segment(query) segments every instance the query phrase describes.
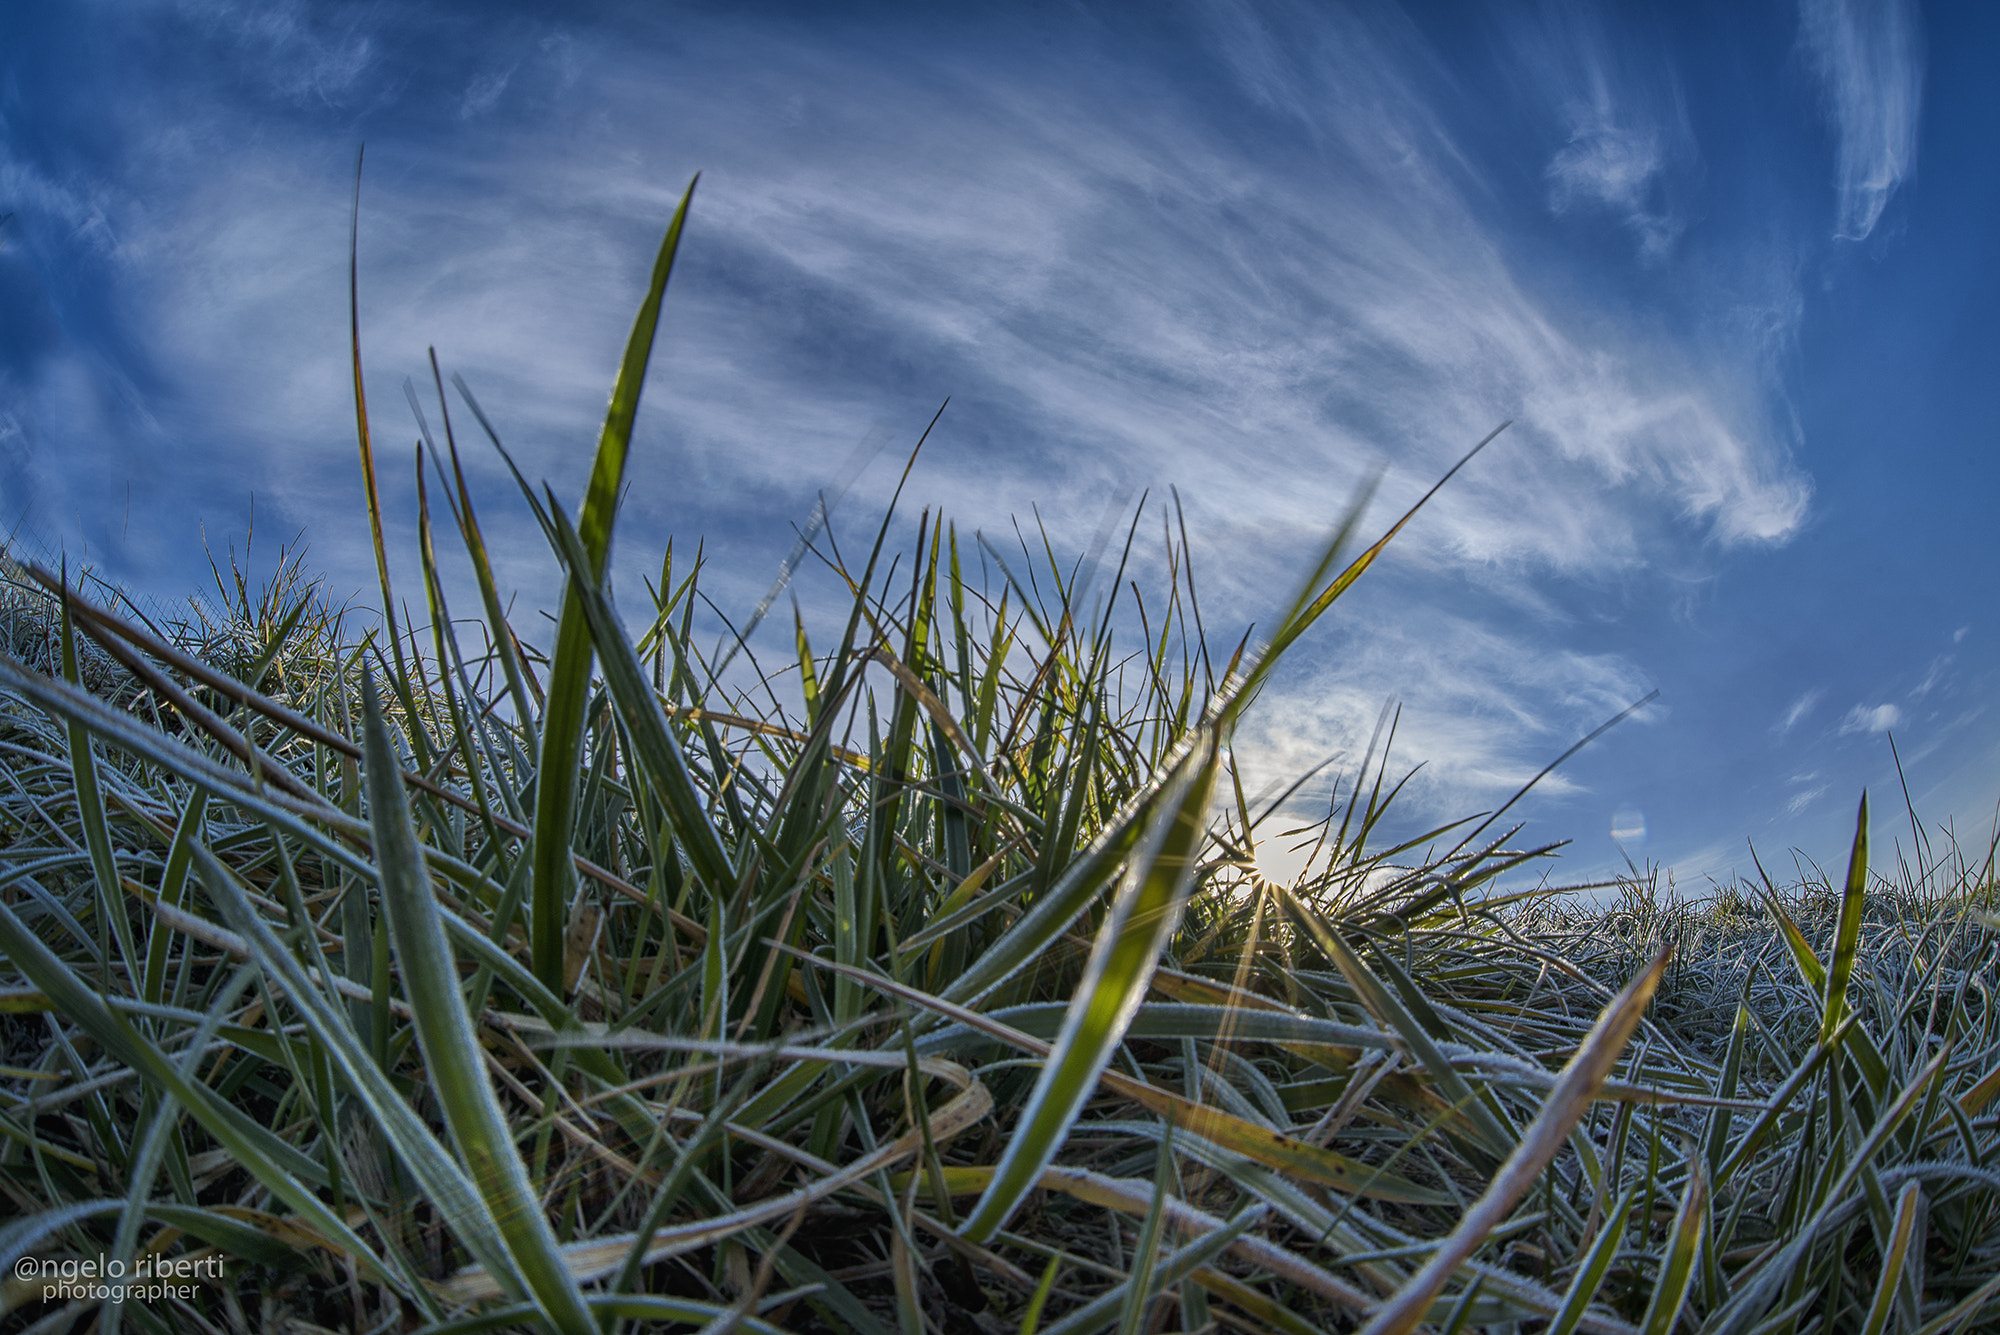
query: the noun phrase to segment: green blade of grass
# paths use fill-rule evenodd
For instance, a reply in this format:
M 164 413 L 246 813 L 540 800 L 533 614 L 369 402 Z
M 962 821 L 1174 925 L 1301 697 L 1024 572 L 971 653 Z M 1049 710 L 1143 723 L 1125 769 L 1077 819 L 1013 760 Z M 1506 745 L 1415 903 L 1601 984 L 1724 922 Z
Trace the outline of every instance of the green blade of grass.
M 360 467 L 363 475 L 365 508 L 369 521 L 372 546 L 382 597 L 382 616 L 395 667 L 393 683 L 413 723 L 419 717 L 409 687 L 383 534 L 382 512 L 367 409 L 359 327 L 358 298 L 358 229 L 364 146 L 357 151 L 350 234 L 349 295 L 351 370 Z M 421 727 L 416 727 L 411 736 L 418 749 L 419 768 L 427 768 Z
M 1921 1220 L 1926 1199 L 1920 1182 L 1913 1180 L 1906 1184 L 1898 1198 L 1892 1232 L 1881 1254 L 1881 1274 L 1861 1335 L 1882 1335 L 1900 1305 L 1903 1309 L 1899 1324 L 1904 1329 L 1913 1328 L 1921 1299 L 1920 1287 L 1912 1284 L 1914 1267 L 1922 1264 Z
M 190 862 L 190 845 L 200 834 L 208 800 L 205 791 L 197 788 L 191 792 L 178 817 L 159 885 L 158 901 L 178 908 L 183 894 Z M 146 1001 L 157 1003 L 165 997 L 166 969 L 172 932 L 156 919 L 149 927 L 146 968 L 140 992 Z
M 614 704 L 630 738 L 632 753 L 665 809 L 695 871 L 715 895 L 725 895 L 734 888 L 738 876 L 727 847 L 711 820 L 657 696 L 646 678 L 645 671 L 595 573 L 591 573 L 583 538 L 552 499 L 549 512 L 570 577 L 565 606 L 575 606 L 600 663 Z
M 1642 1325 L 1645 1335 L 1670 1335 L 1679 1321 L 1694 1278 L 1708 1223 L 1708 1180 L 1700 1158 L 1689 1160 L 1690 1177 L 1681 1199 L 1669 1237 L 1669 1251 L 1661 1267 Z
M 100 953 L 109 956 L 109 946 L 115 943 L 128 972 L 137 974 L 137 949 L 122 902 L 117 869 L 89 732 L 81 722 L 71 717 L 66 722 L 70 750 L 69 759 L 74 794 L 92 869 L 98 885 L 98 915 L 100 924 L 108 925 L 113 941 L 100 941 Z M 72 686 L 82 690 L 68 600 L 62 602 L 61 640 L 64 677 Z
M 961 1230 L 967 1240 L 984 1243 L 998 1231 L 1056 1154 L 1144 996 L 1162 946 L 1178 920 L 1193 874 L 1207 809 L 1219 772 L 1219 739 L 1211 732 L 1190 752 L 1168 784 L 1144 847 L 1135 855 L 1094 945 L 1069 1013 L 991 1183 Z
M 1853 973 L 1866 897 L 1868 870 L 1868 801 L 1865 790 L 1860 801 L 1856 828 L 1839 916 L 1832 958 L 1827 971 L 1822 1026 L 1822 1042 L 1830 1036 L 1847 1008 L 1846 992 Z
M 574 587 L 566 593 L 558 617 L 555 648 L 550 660 L 536 787 L 530 913 L 533 969 L 543 984 L 562 992 L 567 893 L 571 882 L 570 846 L 592 660 L 592 636 Z M 691 182 L 673 216 L 655 259 L 651 280 L 629 338 L 614 386 L 578 523 L 592 581 L 601 580 L 608 561 L 616 508 L 645 374 L 664 296 L 695 185 Z
M 1133 1259 L 1117 1321 L 1117 1335 L 1137 1335 L 1159 1292 L 1174 1283 L 1176 1277 L 1166 1274 L 1154 1277 L 1159 1264 L 1164 1208 L 1176 1177 L 1171 1130 L 1167 1127 L 1160 1142 L 1153 1188 L 1154 1200 L 1143 1220 L 1135 1242 Z M 1214 1251 L 1205 1252 L 1193 1264 L 1204 1264 L 1221 1250 L 1219 1245 Z M 1059 1328 L 1051 1331 L 1049 1335 L 1074 1335 Z
M 1502 423 L 1477 443 L 1375 542 L 1316 594 L 1315 590 L 1332 567 L 1362 515 L 1373 490 L 1373 483 L 1363 490 L 1323 550 L 1322 557 L 1273 636 L 1272 641 L 1233 697 L 1247 703 L 1283 653 L 1361 577 L 1391 542 L 1440 489 L 1512 423 Z
M 1036 1335 L 1040 1328 L 1040 1315 L 1051 1293 L 1059 1271 L 1060 1254 L 1051 1254 L 1022 1317 L 1018 1330 L 1020 1335 Z
M 1602 1227 L 1578 1267 L 1562 1306 L 1548 1328 L 1548 1335 L 1573 1335 L 1591 1302 L 1598 1294 L 1605 1277 L 1625 1238 L 1626 1222 L 1635 1203 L 1635 1191 L 1628 1189 L 1606 1213 Z
M 534 712 L 527 691 L 517 642 L 503 610 L 484 535 L 479 525 L 456 444 L 435 350 L 429 354 L 457 496 L 448 498 L 475 576 L 494 654 L 499 658 L 515 708 L 516 722 L 532 743 L 535 736 Z
M 456 1145 L 514 1263 L 546 1320 L 565 1335 L 598 1335 L 577 1286 L 557 1254 L 557 1244 L 482 1065 L 480 1044 L 460 990 L 456 961 L 439 918 L 430 878 L 402 797 L 400 769 L 371 679 L 363 674 L 365 781 L 377 859 L 381 874 L 383 907 L 418 1041 L 437 1101 Z

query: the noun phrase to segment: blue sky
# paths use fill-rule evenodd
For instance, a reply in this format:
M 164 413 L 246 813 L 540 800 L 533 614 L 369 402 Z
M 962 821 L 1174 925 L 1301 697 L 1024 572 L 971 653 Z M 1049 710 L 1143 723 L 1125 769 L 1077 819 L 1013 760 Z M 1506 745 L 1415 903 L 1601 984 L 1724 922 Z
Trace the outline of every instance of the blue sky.
M 414 544 L 402 379 L 424 375 L 427 344 L 472 384 L 530 473 L 576 494 L 651 248 L 687 178 L 703 173 L 647 395 L 620 550 L 631 584 L 669 535 L 707 540 L 717 601 L 752 607 L 814 499 L 858 442 L 885 430 L 903 449 L 952 396 L 910 495 L 990 534 L 1036 509 L 1066 550 L 1082 551 L 1116 497 L 1181 490 L 1212 626 L 1269 617 L 1364 477 L 1385 470 L 1373 517 L 1384 524 L 1495 424 L 1517 423 L 1443 493 L 1264 697 L 1237 752 L 1269 780 L 1363 749 L 1385 700 L 1401 701 L 1400 760 L 1425 767 L 1404 798 L 1410 823 L 1488 808 L 1596 724 L 1656 687 L 1661 700 L 1572 761 L 1520 809 L 1580 877 L 1634 858 L 1670 864 L 1683 884 L 1748 868 L 1746 847 L 1839 861 L 1861 788 L 1897 810 L 1892 731 L 1919 811 L 1984 841 L 2000 791 L 1994 450 L 1997 15 L 1988 6 L 1861 2 L 897 6 L 25 3 L 0 16 L 0 315 L 0 522 L 159 597 L 193 588 L 254 510 L 261 549 L 299 532 L 335 591 L 373 589 L 345 380 L 347 222 L 354 150 L 366 140 L 360 291 L 372 405 L 402 570 Z M 548 599 L 553 567 L 496 461 L 475 453 L 478 494 L 524 606 Z M 895 470 L 877 463 L 841 510 L 856 525 L 884 502 Z

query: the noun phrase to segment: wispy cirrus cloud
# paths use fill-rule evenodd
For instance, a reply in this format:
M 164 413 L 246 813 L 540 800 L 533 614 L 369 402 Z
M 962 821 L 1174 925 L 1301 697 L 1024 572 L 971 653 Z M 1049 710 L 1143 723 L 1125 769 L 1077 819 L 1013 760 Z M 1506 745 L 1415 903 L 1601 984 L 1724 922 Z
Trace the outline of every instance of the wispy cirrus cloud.
M 1657 180 L 1666 163 L 1666 149 L 1658 133 L 1619 125 L 1594 108 L 1591 116 L 1578 122 L 1565 146 L 1552 158 L 1546 171 L 1551 184 L 1551 206 L 1561 213 L 1586 203 L 1602 205 L 1617 213 L 1635 234 L 1643 257 L 1657 260 L 1665 255 L 1684 228 L 1683 220 L 1657 206 L 1652 199 Z
M 510 65 L 504 69 L 487 71 L 475 76 L 467 86 L 461 99 L 458 113 L 460 120 L 471 120 L 492 111 L 503 95 L 517 66 Z
M 1795 699 L 1772 729 L 1773 733 L 1781 738 L 1789 734 L 1793 728 L 1815 709 L 1825 694 L 1824 688 L 1811 688 Z
M 1698 172 L 1699 154 L 1681 88 L 1673 73 L 1650 47 L 1614 43 L 1597 16 L 1579 8 L 1551 12 L 1543 22 L 1522 27 L 1516 43 L 1553 106 L 1563 138 L 1544 169 L 1550 206 L 1557 214 L 1592 208 L 1609 213 L 1631 234 L 1643 262 L 1656 265 L 1665 260 L 1688 225 L 1684 181 Z
M 1552 590 L 1633 580 L 1791 538 L 1812 495 L 1762 347 L 1727 322 L 1675 330 L 1525 263 L 1493 200 L 1518 189 L 1542 226 L 1547 207 L 1609 213 L 1651 266 L 1669 264 L 1686 219 L 1663 184 L 1693 159 L 1671 79 L 1635 76 L 1592 38 L 1564 68 L 1563 143 L 1520 175 L 1483 158 L 1416 28 L 1373 8 L 1200 12 L 1222 58 L 1190 70 L 981 40 L 911 52 L 899 34 L 845 29 L 807 34 L 757 14 L 678 13 L 669 43 L 652 25 L 464 29 L 445 69 L 418 68 L 403 13 L 303 6 L 190 10 L 223 42 L 270 54 L 280 72 L 169 120 L 175 88 L 140 84 L 108 112 L 131 165 L 107 198 L 126 322 L 173 397 L 170 427 L 208 452 L 190 465 L 314 524 L 315 556 L 344 588 L 372 583 L 364 532 L 337 517 L 357 490 L 343 351 L 350 116 L 266 116 L 269 105 L 407 106 L 407 133 L 372 136 L 361 237 L 363 329 L 379 441 L 410 435 L 396 381 L 424 374 L 427 342 L 477 387 L 530 476 L 577 482 L 638 282 L 682 181 L 708 167 L 676 275 L 639 443 L 623 550 L 651 553 L 674 531 L 714 538 L 713 591 L 748 605 L 817 487 L 876 422 L 914 428 L 947 392 L 957 397 L 910 494 L 993 533 L 1038 503 L 1058 545 L 1079 551 L 1120 488 L 1181 486 L 1205 586 L 1237 626 L 1276 605 L 1366 475 L 1387 466 L 1377 515 L 1396 513 L 1502 419 L 1515 428 L 1446 491 L 1380 567 L 1401 596 L 1341 609 L 1341 632 L 1271 692 L 1242 749 L 1274 775 L 1361 746 L 1388 694 L 1407 702 L 1399 753 L 1428 766 L 1410 794 L 1433 814 L 1493 801 L 1645 690 L 1649 675 L 1622 649 L 1582 646 Z M 503 578 L 531 603 L 549 592 L 547 563 L 500 470 L 474 455 Z M 409 548 L 410 465 L 381 444 L 387 498 Z M 1521 617 L 1505 625 L 1450 594 L 1466 578 L 1503 594 Z M 1685 282 L 1727 309 L 1736 289 L 1696 271 Z M 881 502 L 887 486 L 867 477 L 850 508 Z
M 1801 791 L 1790 797 L 1783 808 L 1787 816 L 1798 816 L 1810 808 L 1821 797 L 1828 791 L 1827 785 L 1819 785 Z
M 1873 706 L 1855 705 L 1842 720 L 1838 728 L 1841 735 L 1851 735 L 1869 732 L 1884 732 L 1900 726 L 1904 718 L 1902 710 L 1894 703 Z
M 1826 114 L 1837 136 L 1837 206 L 1834 236 L 1858 241 L 1872 234 L 1893 194 L 1915 169 L 1925 67 L 1924 44 L 1920 16 L 1914 0 L 1800 0 L 1800 40 L 1821 86 Z
M 1928 666 L 1922 679 L 1909 691 L 1909 698 L 1913 700 L 1921 699 L 1935 689 L 1948 678 L 1955 658 L 1955 654 L 1947 653 L 1935 657 Z

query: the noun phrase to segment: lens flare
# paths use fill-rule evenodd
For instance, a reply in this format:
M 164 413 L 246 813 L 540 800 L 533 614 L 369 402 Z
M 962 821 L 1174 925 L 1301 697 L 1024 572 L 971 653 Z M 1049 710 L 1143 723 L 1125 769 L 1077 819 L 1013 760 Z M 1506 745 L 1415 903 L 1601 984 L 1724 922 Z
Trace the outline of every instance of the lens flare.
M 1648 834 L 1644 813 L 1635 807 L 1624 806 L 1617 809 L 1611 818 L 1610 837 L 1618 843 L 1628 845 L 1644 843 Z

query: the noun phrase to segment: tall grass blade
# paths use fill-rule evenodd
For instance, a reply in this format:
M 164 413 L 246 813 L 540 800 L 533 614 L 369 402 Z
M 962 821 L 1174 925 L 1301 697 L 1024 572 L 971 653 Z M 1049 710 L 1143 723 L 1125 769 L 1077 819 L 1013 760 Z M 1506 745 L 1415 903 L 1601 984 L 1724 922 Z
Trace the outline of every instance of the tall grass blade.
M 633 755 L 646 775 L 696 873 L 715 895 L 725 895 L 735 888 L 737 874 L 728 849 L 715 828 L 656 694 L 596 574 L 590 573 L 588 548 L 559 506 L 551 501 L 550 514 L 571 577 L 565 607 L 574 607 L 600 663 L 615 706 L 627 730 Z
M 1864 790 L 1859 806 L 1855 835 L 1841 904 L 1832 957 L 1827 973 L 1822 1026 L 1822 1041 L 1826 1041 L 1846 1010 L 1848 985 L 1853 974 L 1866 898 L 1868 871 L 1868 799 Z
M 530 914 L 533 970 L 545 986 L 562 991 L 572 832 L 592 659 L 592 637 L 574 588 L 563 598 L 549 670 L 536 787 Z M 633 326 L 614 386 L 577 527 L 593 582 L 602 581 L 608 561 L 616 509 L 644 378 L 658 323 L 663 295 L 673 266 L 695 184 L 692 180 L 673 216 L 657 254 L 649 286 Z

